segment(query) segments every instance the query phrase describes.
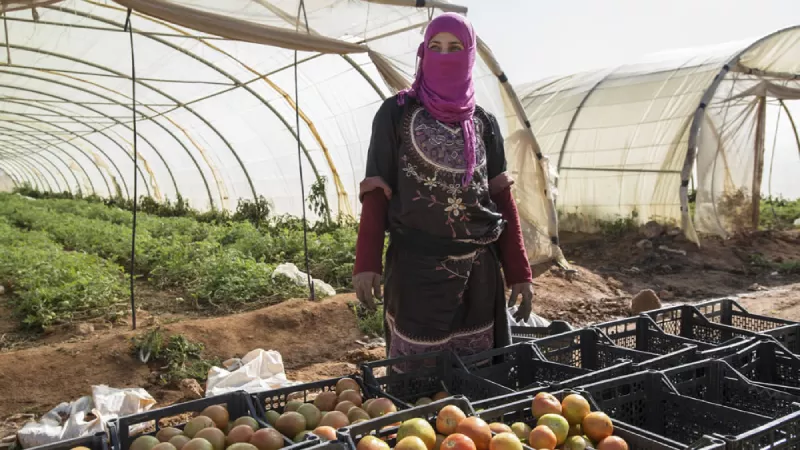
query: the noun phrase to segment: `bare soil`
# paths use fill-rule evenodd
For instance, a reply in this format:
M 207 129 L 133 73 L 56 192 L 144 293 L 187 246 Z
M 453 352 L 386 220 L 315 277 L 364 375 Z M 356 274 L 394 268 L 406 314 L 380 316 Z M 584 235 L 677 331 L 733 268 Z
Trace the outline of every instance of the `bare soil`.
M 219 311 L 201 309 L 175 292 L 158 291 L 146 285 L 139 285 L 138 331 L 130 331 L 130 318 L 113 322 L 97 320 L 87 324 L 70 324 L 51 329 L 42 336 L 17 331 L 16 322 L 0 296 L 0 437 L 13 433 L 25 421 L 35 418 L 63 401 L 69 401 L 90 393 L 91 385 L 104 384 L 116 387 L 144 387 L 163 406 L 181 400 L 182 394 L 173 386 L 163 386 L 148 367 L 131 354 L 130 339 L 144 330 L 160 325 L 166 333 L 179 333 L 205 344 L 207 357 L 235 358 L 257 348 L 278 350 L 282 354 L 290 379 L 308 381 L 352 374 L 362 362 L 384 358 L 384 349 L 366 349 L 355 341 L 363 339 L 348 303 L 356 300 L 351 293 L 318 302 L 292 300 L 254 310 L 216 317 Z M 576 272 L 572 274 L 559 268 L 539 268 L 535 284 L 534 312 L 547 318 L 566 320 L 577 326 L 627 316 L 630 298 L 642 289 L 654 289 L 665 302 L 692 302 L 717 297 L 738 295 L 742 304 L 750 311 L 800 321 L 800 270 L 786 270 L 786 264 L 800 259 L 800 232 L 763 233 L 725 241 L 708 238 L 700 249 L 679 237 L 662 237 L 651 240 L 653 247 L 641 243 L 643 236 L 632 235 L 615 238 L 575 235 L 562 236 L 562 248 Z

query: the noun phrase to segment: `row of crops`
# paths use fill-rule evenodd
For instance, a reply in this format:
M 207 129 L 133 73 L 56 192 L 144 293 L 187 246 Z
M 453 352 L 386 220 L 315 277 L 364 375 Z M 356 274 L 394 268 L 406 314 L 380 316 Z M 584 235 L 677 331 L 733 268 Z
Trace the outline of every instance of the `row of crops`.
M 11 292 L 10 303 L 24 325 L 35 329 L 78 316 L 96 316 L 123 304 L 131 261 L 132 212 L 97 202 L 65 199 L 34 199 L 14 194 L 0 194 L 0 254 L 9 255 L 0 261 L 0 282 Z M 135 276 L 159 289 L 168 288 L 182 291 L 199 305 L 231 309 L 251 302 L 269 299 L 276 301 L 307 294 L 307 289 L 293 284 L 284 278 L 272 278 L 272 272 L 278 264 L 289 262 L 305 268 L 302 222 L 272 219 L 258 225 L 246 221 L 230 220 L 224 223 L 204 223 L 193 217 L 163 217 L 141 213 L 137 217 L 136 257 L 133 271 Z M 338 288 L 348 287 L 353 266 L 356 235 L 355 225 L 329 225 L 309 232 L 308 241 L 311 275 Z

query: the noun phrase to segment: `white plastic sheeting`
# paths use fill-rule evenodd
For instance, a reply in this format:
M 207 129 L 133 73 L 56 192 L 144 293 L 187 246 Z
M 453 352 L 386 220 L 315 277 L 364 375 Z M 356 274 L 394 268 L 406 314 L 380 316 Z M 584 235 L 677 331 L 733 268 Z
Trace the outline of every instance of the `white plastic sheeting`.
M 130 6 L 135 58 L 139 193 L 159 199 L 175 199 L 179 193 L 197 209 L 233 209 L 239 199 L 262 195 L 272 202 L 277 213 L 301 214 L 302 203 L 297 146 L 299 132 L 306 193 L 318 176 L 327 178 L 327 198 L 332 214 L 358 215 L 357 185 L 363 177 L 372 119 L 381 101 L 409 83 L 415 73 L 416 51 L 426 25 L 441 9 L 415 7 L 417 0 L 88 0 L 38 1 L 36 9 L 24 9 L 25 1 L 5 0 L 7 33 L 0 48 L 0 167 L 17 183 L 28 182 L 39 189 L 130 196 L 133 189 L 133 105 L 131 41 L 124 27 Z M 518 177 L 517 194 L 531 261 L 561 258 L 555 239 L 557 234 L 554 208 L 549 198 L 546 161 L 530 163 L 524 157 L 536 154 L 536 144 L 512 88 L 497 78 L 503 71 L 484 45 L 475 72 L 478 103 L 496 115 L 509 140 L 511 169 Z M 441 1 L 430 1 L 425 4 L 462 12 L 466 9 Z M 299 50 L 298 79 L 295 84 L 295 50 Z M 299 130 L 294 110 L 300 113 Z
M 542 80 L 519 87 L 518 91 L 543 153 L 548 156 L 557 173 L 557 205 L 561 230 L 596 231 L 597 221 L 631 217 L 642 223 L 653 219 L 682 225 L 690 238 L 698 240 L 690 221 L 681 212 L 681 183 L 688 185 L 692 169 L 696 167 L 697 204 L 695 223 L 699 231 L 725 236 L 739 225 L 730 216 L 732 199 L 742 197 L 735 209 L 752 217 L 749 196 L 753 191 L 753 175 L 759 159 L 763 163 L 763 131 L 758 153 L 756 149 L 759 95 L 766 96 L 765 104 L 780 98 L 796 98 L 794 93 L 800 86 L 800 26 L 777 32 L 760 40 L 751 40 L 704 48 L 659 53 L 632 64 L 604 70 Z M 693 140 L 695 114 L 700 111 Z M 700 107 L 707 93 L 707 108 Z
M 213 367 L 209 370 L 205 393 L 206 398 L 240 390 L 250 392 L 277 389 L 298 384 L 287 379 L 281 354 L 273 350 L 254 349 L 240 359 L 236 358 L 224 362 L 222 367 Z

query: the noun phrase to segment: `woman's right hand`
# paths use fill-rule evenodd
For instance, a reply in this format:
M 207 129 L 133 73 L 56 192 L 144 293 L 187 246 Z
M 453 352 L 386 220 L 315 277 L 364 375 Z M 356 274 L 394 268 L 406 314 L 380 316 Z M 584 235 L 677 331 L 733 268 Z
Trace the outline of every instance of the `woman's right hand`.
M 361 304 L 370 310 L 375 310 L 375 303 L 374 299 L 381 299 L 381 275 L 374 272 L 362 272 L 353 276 L 353 284 L 357 297 Z

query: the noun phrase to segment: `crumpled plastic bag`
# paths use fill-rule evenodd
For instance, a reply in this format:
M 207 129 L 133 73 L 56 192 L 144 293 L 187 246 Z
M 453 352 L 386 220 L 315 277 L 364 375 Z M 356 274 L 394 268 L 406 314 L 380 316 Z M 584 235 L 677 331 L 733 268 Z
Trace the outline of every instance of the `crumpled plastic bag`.
M 101 418 L 96 415 L 92 418 L 87 415 L 93 414 L 94 404 L 91 396 L 84 396 L 70 403 L 62 402 L 43 416 L 38 422 L 27 422 L 16 435 L 23 449 L 28 448 L 97 433 L 104 430 Z
M 61 434 L 63 430 L 63 425 L 50 422 L 27 422 L 17 434 L 17 438 L 22 448 L 31 448 L 37 446 L 53 443 L 61 440 Z
M 103 385 L 92 386 L 92 393 L 96 410 L 105 421 L 109 421 L 120 417 L 139 413 L 150 410 L 156 403 L 155 399 L 145 390 L 141 388 L 116 389 Z
M 517 312 L 518 306 L 516 305 L 507 309 L 507 315 L 509 322 L 510 326 L 518 326 L 541 327 L 548 327 L 551 323 L 550 321 L 532 312 L 527 320 L 518 322 L 514 319 L 513 315 Z
M 297 285 L 300 286 L 308 287 L 308 277 L 306 273 L 299 270 L 297 266 L 291 263 L 283 263 L 276 267 L 272 274 L 272 278 L 280 276 L 285 277 Z M 320 298 L 330 297 L 336 295 L 336 291 L 333 287 L 321 280 L 317 279 L 313 279 L 313 282 L 316 296 Z
M 63 426 L 60 438 L 62 440 L 77 438 L 83 436 L 95 434 L 104 430 L 104 423 L 106 419 L 100 415 L 91 396 L 86 396 L 73 403 L 67 419 Z
M 145 390 L 140 388 L 117 389 L 102 385 L 92 386 L 92 395 L 82 397 L 70 403 L 63 402 L 44 415 L 38 422 L 28 422 L 16 435 L 23 449 L 95 434 L 104 431 L 107 422 L 120 416 L 147 411 L 156 403 L 152 396 Z
M 262 349 L 254 349 L 240 359 L 235 358 L 225 361 L 224 368 L 218 367 L 213 367 L 209 370 L 205 393 L 206 397 L 209 397 L 243 389 L 248 392 L 255 392 L 263 390 L 274 389 L 301 384 L 289 381 L 286 376 L 281 354 L 273 350 L 266 351 Z

